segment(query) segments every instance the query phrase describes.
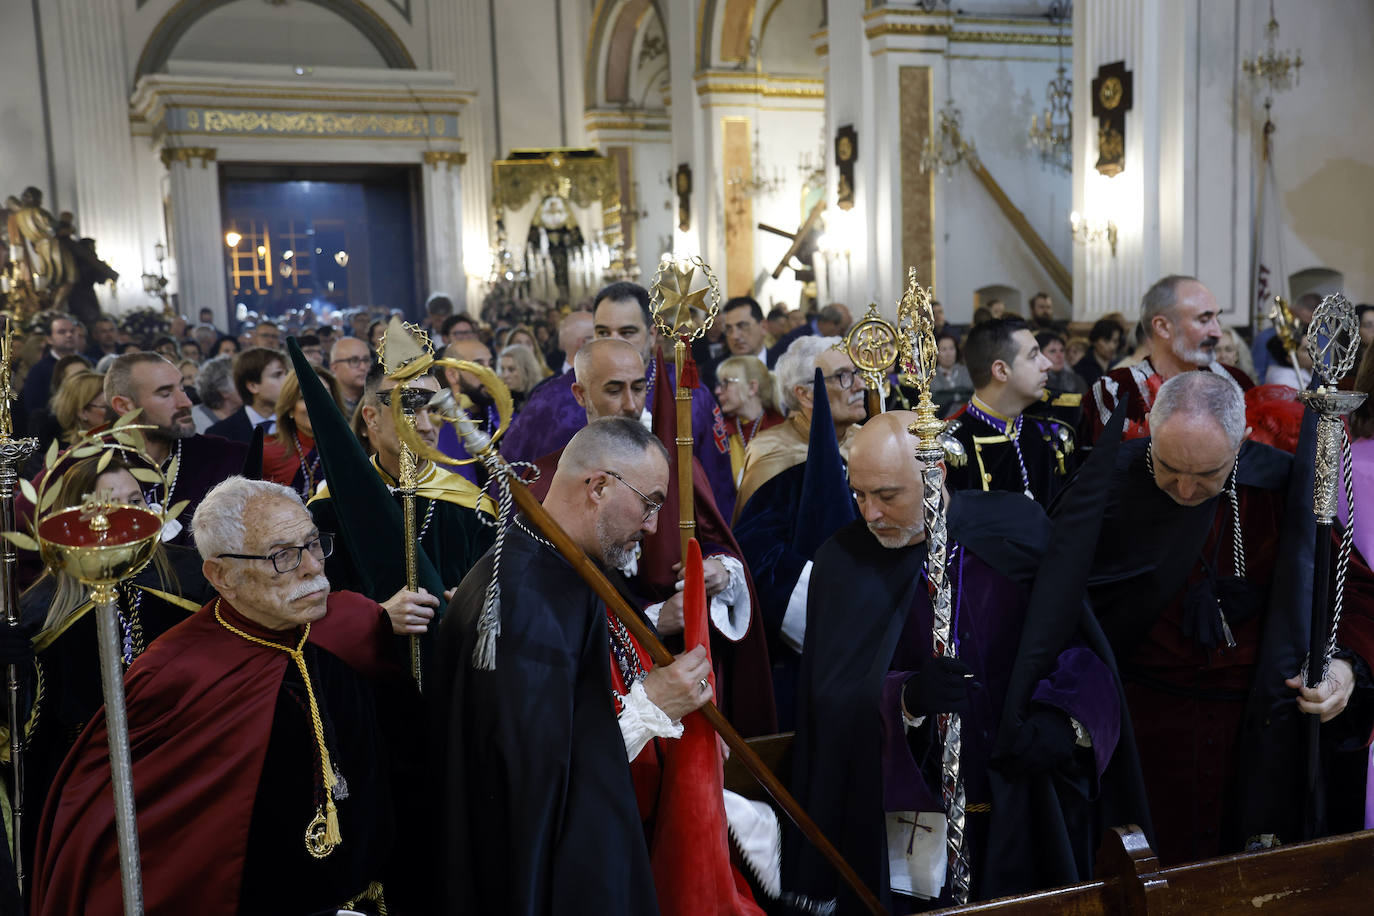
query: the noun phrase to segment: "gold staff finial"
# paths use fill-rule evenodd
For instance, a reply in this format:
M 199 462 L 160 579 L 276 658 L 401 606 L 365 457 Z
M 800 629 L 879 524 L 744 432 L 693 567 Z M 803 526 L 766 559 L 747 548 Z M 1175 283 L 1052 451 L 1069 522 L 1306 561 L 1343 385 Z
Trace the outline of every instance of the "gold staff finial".
M 939 437 L 944 428 L 932 399 L 931 388 L 936 366 L 937 348 L 930 289 L 918 285 L 916 268 L 908 268 L 908 285 L 898 305 L 898 337 L 904 373 L 914 381 L 920 393 L 916 407 L 917 419 L 910 427 L 911 434 L 917 437 L 920 451 L 931 455 L 942 456 L 944 451 Z

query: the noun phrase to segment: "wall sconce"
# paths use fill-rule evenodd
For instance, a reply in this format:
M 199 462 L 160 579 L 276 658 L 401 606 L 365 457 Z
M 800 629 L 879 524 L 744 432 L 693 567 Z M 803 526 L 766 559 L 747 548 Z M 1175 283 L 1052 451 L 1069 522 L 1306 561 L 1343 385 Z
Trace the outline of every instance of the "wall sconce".
M 1084 216 L 1077 211 L 1073 211 L 1070 216 L 1072 235 L 1074 241 L 1080 244 L 1089 245 L 1100 243 L 1104 239 L 1108 242 L 1113 258 L 1117 254 L 1118 227 L 1112 220 L 1099 217 L 1089 218 Z

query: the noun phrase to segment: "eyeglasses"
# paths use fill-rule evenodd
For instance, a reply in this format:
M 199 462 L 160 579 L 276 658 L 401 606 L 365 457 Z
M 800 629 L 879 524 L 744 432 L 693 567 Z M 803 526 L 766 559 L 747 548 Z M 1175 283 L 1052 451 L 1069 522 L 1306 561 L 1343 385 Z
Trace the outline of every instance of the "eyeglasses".
M 731 384 L 740 384 L 744 382 L 744 379 L 736 377 L 726 377 L 722 376 L 717 379 L 718 384 L 717 385 L 718 388 L 723 388 Z
M 841 369 L 832 375 L 823 377 L 825 382 L 835 381 L 842 390 L 847 390 L 853 387 L 856 376 L 855 370 L 849 369 Z
M 414 413 L 429 406 L 436 392 L 423 388 L 393 388 L 377 392 L 377 399 L 383 407 L 390 408 L 392 392 L 401 391 L 401 405 L 403 410 L 410 413 Z
M 249 560 L 270 560 L 277 574 L 283 574 L 296 570 L 302 561 L 303 554 L 307 551 L 317 560 L 322 561 L 333 554 L 333 534 L 322 532 L 304 545 L 284 547 L 270 555 L 251 555 L 228 553 L 218 554 L 216 558 L 229 558 Z
M 641 521 L 646 522 L 661 510 L 663 504 L 651 499 L 627 481 L 618 473 L 608 469 L 602 469 L 602 472 L 618 480 L 633 491 L 645 503 L 645 511 Z
M 356 356 L 352 357 L 334 360 L 331 365 L 346 365 L 354 369 L 367 367 L 370 368 L 373 361 L 371 357 L 367 356 Z

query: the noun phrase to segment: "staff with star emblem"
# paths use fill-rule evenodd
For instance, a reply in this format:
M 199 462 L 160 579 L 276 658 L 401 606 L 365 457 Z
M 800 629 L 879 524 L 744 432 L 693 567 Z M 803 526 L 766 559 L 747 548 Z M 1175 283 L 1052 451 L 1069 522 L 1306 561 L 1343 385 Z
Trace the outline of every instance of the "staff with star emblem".
M 690 355 L 689 344 L 706 333 L 719 312 L 721 296 L 716 276 L 698 255 L 689 259 L 664 258 L 656 272 L 651 290 L 654 323 L 663 337 L 673 339 L 677 386 L 675 390 L 678 460 L 677 464 L 680 542 L 683 558 L 687 556 L 687 544 L 695 535 L 695 509 L 693 483 L 692 391 L 698 384 L 697 368 Z M 699 267 L 709 284 L 696 290 L 691 289 L 695 273 Z

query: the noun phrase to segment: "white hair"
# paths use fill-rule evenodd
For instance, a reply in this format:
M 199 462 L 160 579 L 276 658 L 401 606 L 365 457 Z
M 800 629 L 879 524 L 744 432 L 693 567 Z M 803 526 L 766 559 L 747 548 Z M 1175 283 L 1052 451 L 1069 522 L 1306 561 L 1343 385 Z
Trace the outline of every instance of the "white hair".
M 801 404 L 794 389 L 799 386 L 809 387 L 813 385 L 818 356 L 824 351 L 833 348 L 842 341 L 840 337 L 808 335 L 795 340 L 778 360 L 773 370 L 782 388 L 783 401 L 789 412 L 801 409 Z
M 1204 370 L 1182 372 L 1165 382 L 1161 387 L 1150 410 L 1149 421 L 1153 430 L 1160 430 L 1174 413 L 1181 412 L 1185 415 L 1211 417 L 1221 426 L 1233 448 L 1240 445 L 1245 436 L 1246 422 L 1244 395 L 1236 382 L 1229 377 Z
M 299 494 L 293 489 L 271 481 L 255 480 L 240 476 L 231 476 L 214 486 L 207 494 L 197 508 L 192 519 L 192 531 L 196 546 L 203 560 L 211 559 L 223 553 L 242 553 L 244 548 L 246 532 L 245 522 L 250 504 L 265 499 L 277 499 L 289 501 L 305 509 Z

